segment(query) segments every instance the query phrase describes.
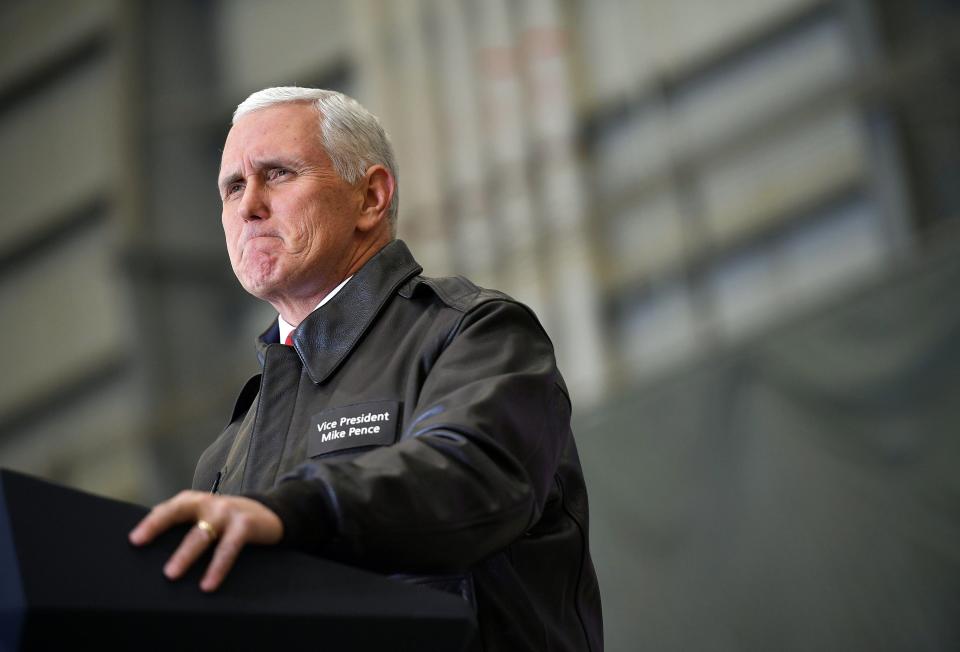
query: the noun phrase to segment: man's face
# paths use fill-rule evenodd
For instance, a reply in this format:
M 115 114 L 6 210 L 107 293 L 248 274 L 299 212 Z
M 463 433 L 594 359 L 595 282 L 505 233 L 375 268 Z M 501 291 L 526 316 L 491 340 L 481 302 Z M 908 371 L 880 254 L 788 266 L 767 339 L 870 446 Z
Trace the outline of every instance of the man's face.
M 362 203 L 362 193 L 338 176 L 321 144 L 318 113 L 310 104 L 288 103 L 252 112 L 239 119 L 229 132 L 222 155 L 219 184 L 223 204 L 222 219 L 228 252 L 234 272 L 245 289 L 255 296 L 273 303 L 330 289 L 344 279 L 353 252 L 355 227 Z

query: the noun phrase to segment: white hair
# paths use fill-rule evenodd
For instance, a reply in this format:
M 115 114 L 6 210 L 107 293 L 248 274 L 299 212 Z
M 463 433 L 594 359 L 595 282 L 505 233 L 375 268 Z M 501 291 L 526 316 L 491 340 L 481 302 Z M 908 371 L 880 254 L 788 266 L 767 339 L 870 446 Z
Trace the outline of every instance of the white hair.
M 349 183 L 355 183 L 364 175 L 370 166 L 380 164 L 389 170 L 395 179 L 395 191 L 387 212 L 391 233 L 395 238 L 399 198 L 399 172 L 389 137 L 377 118 L 352 97 L 330 90 L 290 86 L 268 88 L 255 92 L 238 105 L 233 115 L 232 124 L 248 113 L 279 104 L 301 102 L 311 103 L 318 110 L 322 144 L 340 178 Z

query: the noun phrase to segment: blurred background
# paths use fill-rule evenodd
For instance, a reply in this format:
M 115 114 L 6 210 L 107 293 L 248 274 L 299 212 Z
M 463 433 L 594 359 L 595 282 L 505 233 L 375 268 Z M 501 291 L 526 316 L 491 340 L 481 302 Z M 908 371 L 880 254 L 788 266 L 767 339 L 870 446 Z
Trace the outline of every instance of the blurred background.
M 0 324 L 7 346 L 7 371 L 0 380 L 0 465 L 111 496 L 150 504 L 190 484 L 196 457 L 220 431 L 243 381 L 257 369 L 252 340 L 276 314 L 244 294 L 232 275 L 222 242 L 216 181 L 221 147 L 235 105 L 261 87 L 292 84 L 342 89 L 379 115 L 393 138 L 400 160 L 400 233 L 430 275 L 461 274 L 514 295 L 535 308 L 553 339 L 574 400 L 578 442 L 591 496 L 593 554 L 602 585 L 608 650 L 943 650 L 960 648 L 960 396 L 960 25 L 956 3 L 945 0 L 126 0 L 5 0 L 0 6 L 0 193 L 8 209 L 0 222 Z

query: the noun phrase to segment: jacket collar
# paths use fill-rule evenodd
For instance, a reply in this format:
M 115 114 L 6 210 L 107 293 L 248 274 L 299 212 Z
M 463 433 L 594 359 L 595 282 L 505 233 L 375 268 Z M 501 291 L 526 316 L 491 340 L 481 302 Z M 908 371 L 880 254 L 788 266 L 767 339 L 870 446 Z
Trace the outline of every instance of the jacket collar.
M 394 240 L 374 255 L 330 301 L 310 314 L 293 332 L 294 346 L 313 382 L 319 384 L 326 380 L 350 353 L 382 308 L 404 282 L 423 271 L 402 240 Z M 275 319 L 272 325 L 257 339 L 257 350 L 261 366 L 264 362 L 267 346 L 278 341 L 278 327 Z

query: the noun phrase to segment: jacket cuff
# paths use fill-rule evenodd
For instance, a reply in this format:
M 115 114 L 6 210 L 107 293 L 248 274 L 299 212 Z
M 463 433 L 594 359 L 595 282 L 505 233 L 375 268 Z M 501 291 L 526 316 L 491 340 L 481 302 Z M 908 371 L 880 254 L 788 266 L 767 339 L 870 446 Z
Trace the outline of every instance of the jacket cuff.
M 309 482 L 301 480 L 289 480 L 265 493 L 248 493 L 243 495 L 260 503 L 278 515 L 283 525 L 283 536 L 279 545 L 309 552 L 313 552 L 334 539 L 337 532 L 337 522 L 332 510 L 322 499 L 318 499 L 316 488 L 303 486 Z

